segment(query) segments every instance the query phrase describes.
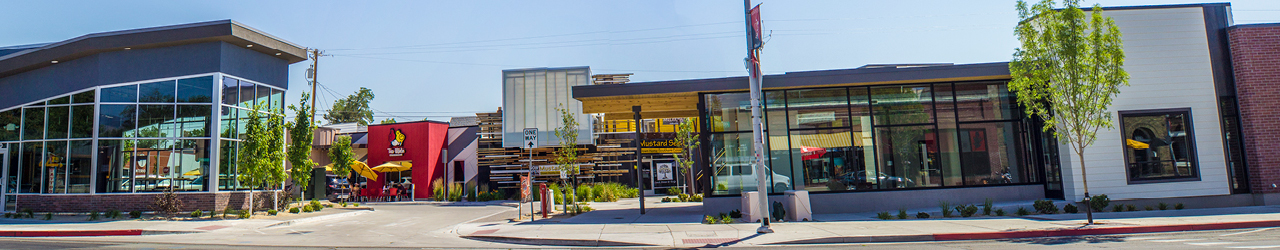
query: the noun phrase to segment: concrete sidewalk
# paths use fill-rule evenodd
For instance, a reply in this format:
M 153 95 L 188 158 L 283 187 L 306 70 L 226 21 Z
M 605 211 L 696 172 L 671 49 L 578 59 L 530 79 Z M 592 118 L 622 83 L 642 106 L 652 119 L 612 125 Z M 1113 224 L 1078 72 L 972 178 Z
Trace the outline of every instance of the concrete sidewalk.
M 117 236 L 196 233 L 218 230 L 252 230 L 260 228 L 341 218 L 351 215 L 373 211 L 368 208 L 328 208 L 319 212 L 295 214 L 282 213 L 278 216 L 260 216 L 250 219 L 211 219 L 176 221 L 136 219 L 102 219 L 94 221 L 87 221 L 84 216 L 60 216 L 51 221 L 40 220 L 40 215 L 35 219 L 0 219 L 0 237 L 48 237 L 71 236 Z
M 463 224 L 454 229 L 460 237 L 484 241 L 531 245 L 578 246 L 661 246 L 684 247 L 711 246 L 756 246 L 798 244 L 930 241 L 1017 238 L 1159 232 L 1263 227 L 1280 227 L 1280 207 L 1273 206 L 1108 213 L 1095 213 L 1096 225 L 1084 226 L 1083 214 L 1065 214 L 1018 217 L 982 217 L 935 219 L 917 219 L 882 221 L 856 214 L 815 216 L 815 218 L 841 218 L 841 221 L 797 222 L 781 222 L 772 224 L 775 234 L 755 234 L 758 223 L 744 223 L 708 225 L 700 223 L 703 213 L 700 203 L 647 203 L 648 213 L 640 216 L 634 199 L 614 203 L 591 203 L 598 210 L 570 218 L 529 222 L 500 222 Z

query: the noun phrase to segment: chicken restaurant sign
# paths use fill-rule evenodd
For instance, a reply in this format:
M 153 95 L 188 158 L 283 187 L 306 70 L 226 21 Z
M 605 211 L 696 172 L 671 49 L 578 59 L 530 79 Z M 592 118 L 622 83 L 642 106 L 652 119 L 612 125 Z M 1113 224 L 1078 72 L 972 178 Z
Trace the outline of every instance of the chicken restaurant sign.
M 390 143 L 390 147 L 387 148 L 389 156 L 403 156 L 406 151 L 404 147 L 405 140 L 406 136 L 404 135 L 403 130 L 399 129 L 391 128 L 389 135 Z

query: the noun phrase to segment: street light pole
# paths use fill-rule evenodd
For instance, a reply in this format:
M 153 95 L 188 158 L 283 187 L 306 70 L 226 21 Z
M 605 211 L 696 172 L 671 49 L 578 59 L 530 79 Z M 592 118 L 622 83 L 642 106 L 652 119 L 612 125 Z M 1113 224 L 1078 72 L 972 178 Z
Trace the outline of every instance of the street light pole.
M 754 25 L 757 20 L 753 18 L 751 0 L 744 0 L 747 35 L 749 81 L 751 111 L 752 115 L 752 126 L 755 173 L 757 181 L 758 208 L 755 212 L 763 213 L 760 226 L 757 230 L 758 233 L 772 233 L 769 222 L 770 218 L 768 198 L 769 186 L 766 178 L 771 177 L 766 173 L 772 173 L 765 164 L 763 155 L 764 151 L 763 140 L 763 125 L 761 121 L 760 99 L 762 95 L 761 88 L 763 79 L 759 64 L 759 48 L 763 42 L 757 39 L 757 34 L 761 33 Z
M 643 178 L 641 150 L 642 146 L 641 135 L 641 106 L 633 106 L 633 117 L 635 121 L 635 138 L 634 142 L 636 146 L 636 150 L 635 154 L 636 162 L 635 166 L 636 172 L 636 184 L 638 189 L 640 210 L 640 214 L 642 215 L 646 213 L 645 208 L 644 195 L 645 188 Z

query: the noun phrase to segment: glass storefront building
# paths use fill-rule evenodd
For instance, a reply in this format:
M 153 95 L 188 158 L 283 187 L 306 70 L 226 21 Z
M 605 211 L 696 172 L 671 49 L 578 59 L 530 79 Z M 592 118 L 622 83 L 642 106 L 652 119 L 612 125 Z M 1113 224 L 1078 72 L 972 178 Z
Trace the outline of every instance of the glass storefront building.
M 787 190 L 807 190 L 811 192 L 831 192 L 976 186 L 1038 183 L 1043 181 L 1044 170 L 1032 164 L 1033 146 L 1040 126 L 1025 118 L 1003 81 L 978 81 L 778 90 L 764 91 L 764 116 L 768 165 L 772 171 L 768 192 L 777 193 Z M 749 96 L 747 92 L 702 94 L 709 141 L 712 195 L 733 195 L 758 189 L 751 167 L 752 155 Z
M 288 65 L 305 59 L 306 50 L 229 20 L 93 34 L 58 43 L 0 48 L 0 185 L 4 211 L 29 208 L 40 211 L 76 210 L 76 201 L 98 209 L 143 210 L 147 208 L 119 207 L 99 198 L 98 194 L 122 195 L 137 194 L 138 199 L 152 199 L 147 194 L 171 190 L 184 194 L 206 194 L 249 189 L 238 180 L 241 172 L 237 165 L 239 143 L 244 137 L 246 123 L 252 113 L 283 116 L 284 93 L 287 87 Z

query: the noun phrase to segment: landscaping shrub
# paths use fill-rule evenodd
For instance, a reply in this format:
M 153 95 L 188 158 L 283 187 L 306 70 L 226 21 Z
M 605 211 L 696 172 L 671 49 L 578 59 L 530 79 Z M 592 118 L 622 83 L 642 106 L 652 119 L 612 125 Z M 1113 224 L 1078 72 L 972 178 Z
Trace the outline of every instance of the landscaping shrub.
M 959 214 L 960 212 L 961 217 L 970 217 L 977 213 L 978 209 L 975 205 L 969 205 L 965 206 L 963 205 L 959 205 L 955 207 L 955 209 Z
M 666 189 L 666 194 L 668 195 L 672 195 L 672 196 L 682 193 L 678 188 L 673 187 L 671 188 Z
M 358 207 L 361 205 L 358 203 L 354 203 L 354 205 L 353 203 L 354 207 Z
M 720 223 L 725 224 L 731 224 L 735 222 L 735 220 L 731 217 L 728 215 L 722 213 L 720 217 Z
M 1160 210 L 1168 210 L 1169 206 L 1167 203 L 1160 202 L 1159 204 L 1158 202 L 1157 208 Z
M 949 201 L 939 201 L 939 206 L 941 210 L 941 214 L 943 218 L 953 217 L 952 216 L 952 208 Z
M 12 216 L 11 213 L 7 213 L 7 212 L 3 214 L 3 218 L 10 218 Z
M 904 209 L 899 209 L 898 211 L 897 218 L 900 219 L 907 219 L 908 217 L 907 211 Z
M 1151 206 L 1147 205 L 1149 206 L 1145 206 L 1144 209 L 1147 211 L 1151 211 L 1155 210 L 1155 208 Z
M 340 202 L 341 207 L 347 207 L 348 204 L 345 202 Z
M 1125 210 L 1125 206 L 1122 204 L 1118 204 L 1112 207 L 1113 212 L 1122 212 Z
M 1179 203 L 1177 205 L 1176 203 L 1174 207 L 1175 209 L 1176 210 L 1181 210 L 1185 208 L 1184 205 L 1185 204 Z
M 1004 216 L 1006 215 L 1006 211 L 1002 208 L 995 210 L 996 217 L 997 216 Z
M 1132 204 L 1128 204 L 1127 206 L 1126 204 L 1127 211 L 1138 211 L 1136 205 Z
M 1019 207 L 1015 214 L 1019 216 L 1025 216 L 1030 214 L 1030 211 L 1028 210 L 1024 207 Z
M 740 218 L 742 217 L 742 213 L 737 209 L 735 209 L 731 211 L 730 210 L 729 215 L 733 218 Z
M 228 206 L 226 207 L 225 207 L 223 212 L 222 215 L 224 219 L 225 217 L 225 216 L 234 214 L 234 212 L 233 207 L 229 206 Z
M 982 204 L 983 215 L 990 216 L 993 210 L 993 199 L 987 197 L 984 201 L 983 206 Z
M 278 211 L 274 209 L 270 209 L 266 212 L 270 215 L 273 216 L 277 215 Z
M 678 202 L 684 202 L 688 201 L 689 197 L 689 195 L 681 193 L 682 194 L 678 194 L 677 197 Z
M 1101 212 L 1110 204 L 1110 200 L 1106 194 L 1096 195 L 1091 197 L 1089 203 L 1090 203 L 1090 207 L 1093 211 L 1097 212 Z
M 663 197 L 661 200 L 661 202 L 671 202 L 671 201 L 670 197 Z
M 301 211 L 305 213 L 309 213 L 314 212 L 314 208 L 313 210 L 312 206 L 303 206 L 301 210 Z
M 106 213 L 106 217 L 110 219 L 117 219 L 122 215 L 121 211 L 113 209 L 111 210 L 110 210 Z
M 177 194 L 171 190 L 169 190 L 155 197 L 151 205 L 151 209 L 155 211 L 163 214 L 168 217 L 174 217 L 183 209 L 183 202 L 179 199 Z
M 1047 200 L 1038 200 L 1034 202 L 1033 207 L 1038 213 L 1045 214 L 1052 214 L 1057 213 L 1058 209 L 1053 203 L 1053 201 Z
M 444 182 L 442 178 L 437 178 L 432 181 L 432 194 L 431 198 L 435 201 L 443 201 L 445 197 L 444 188 Z
M 241 219 L 246 219 L 251 218 L 252 213 L 251 212 L 250 210 L 244 210 L 240 212 L 239 217 Z
M 23 209 L 22 213 L 24 213 L 26 218 L 34 218 L 34 212 L 32 209 L 28 208 L 24 209 Z
M 919 212 L 916 214 L 916 218 L 919 219 L 926 219 L 930 217 L 931 216 L 927 213 L 923 212 Z
M 290 208 L 289 211 L 290 213 L 297 214 L 301 212 L 301 211 L 302 210 L 297 207 L 292 207 L 294 208 Z
M 195 210 L 190 213 L 190 217 L 194 218 L 198 218 L 203 216 L 203 211 L 199 210 Z
M 44 220 L 52 220 L 53 214 L 51 212 L 47 212 L 44 216 Z
M 893 219 L 893 216 L 888 212 L 881 212 L 877 213 L 877 218 L 883 220 L 889 220 Z
M 706 215 L 703 221 L 703 224 L 717 224 L 718 220 L 714 217 L 710 215 Z
M 695 194 L 690 197 L 690 202 L 703 202 L 703 198 L 702 194 Z
M 142 216 L 142 212 L 136 210 L 134 211 L 129 212 L 130 217 L 136 219 L 141 217 Z
M 100 213 L 97 211 L 93 211 L 89 213 L 89 216 L 87 220 L 91 221 L 98 220 L 100 216 Z
M 1069 203 L 1068 203 L 1062 208 L 1065 213 L 1073 213 L 1071 214 L 1077 213 L 1079 212 L 1077 207 Z

